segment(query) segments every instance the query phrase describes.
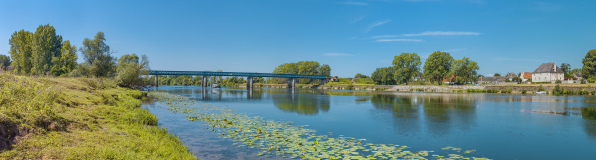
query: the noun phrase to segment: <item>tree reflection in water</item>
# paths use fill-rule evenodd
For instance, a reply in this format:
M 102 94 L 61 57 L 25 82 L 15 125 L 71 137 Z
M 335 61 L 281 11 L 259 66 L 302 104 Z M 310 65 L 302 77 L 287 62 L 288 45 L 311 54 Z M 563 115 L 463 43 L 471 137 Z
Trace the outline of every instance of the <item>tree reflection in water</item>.
M 400 132 L 405 132 L 405 134 L 413 134 L 419 131 L 420 125 L 425 125 L 429 132 L 437 136 L 441 136 L 449 133 L 451 127 L 458 127 L 461 129 L 466 130 L 474 126 L 476 117 L 475 108 L 475 99 L 478 97 L 467 97 L 455 94 L 372 94 L 370 100 L 375 108 L 381 110 L 387 110 L 392 111 L 393 118 L 392 122 L 396 130 Z
M 321 111 L 325 112 L 329 111 L 330 105 L 329 96 L 323 96 L 317 95 L 323 93 L 319 91 L 309 90 L 297 90 L 292 93 L 292 91 L 288 89 L 287 94 L 271 94 L 274 104 L 277 108 L 286 112 L 294 112 L 299 114 L 308 115 L 316 115 Z M 314 94 L 310 92 L 317 92 Z
M 587 120 L 585 121 L 584 122 L 584 129 L 586 133 L 592 140 L 596 140 L 596 107 L 585 107 L 581 109 L 581 113 L 583 118 Z

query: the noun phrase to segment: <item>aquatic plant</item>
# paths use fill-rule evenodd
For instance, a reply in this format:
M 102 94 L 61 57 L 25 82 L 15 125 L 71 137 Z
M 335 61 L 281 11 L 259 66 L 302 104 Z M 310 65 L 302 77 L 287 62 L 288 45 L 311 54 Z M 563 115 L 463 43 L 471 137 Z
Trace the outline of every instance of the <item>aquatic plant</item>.
M 149 95 L 155 97 L 158 102 L 167 106 L 159 106 L 176 113 L 182 113 L 191 121 L 202 121 L 206 123 L 207 129 L 220 134 L 222 138 L 230 138 L 238 142 L 233 144 L 242 147 L 263 149 L 258 155 L 265 156 L 271 156 L 275 155 L 285 157 L 307 159 L 407 159 L 440 159 L 451 158 L 455 159 L 466 158 L 462 154 L 468 154 L 475 153 L 475 150 L 467 150 L 462 152 L 460 148 L 448 147 L 446 148 L 457 152 L 460 154 L 450 154 L 446 156 L 432 155 L 433 151 L 421 151 L 413 152 L 407 150 L 408 146 L 404 146 L 389 144 L 378 144 L 366 143 L 366 139 L 358 139 L 341 135 L 335 138 L 328 135 L 323 135 L 319 134 L 314 130 L 305 128 L 309 125 L 294 125 L 290 122 L 278 121 L 267 119 L 263 117 L 234 112 L 228 107 L 217 106 L 196 101 L 184 96 L 177 95 L 163 92 L 150 92 Z M 472 157 L 468 159 L 488 159 Z

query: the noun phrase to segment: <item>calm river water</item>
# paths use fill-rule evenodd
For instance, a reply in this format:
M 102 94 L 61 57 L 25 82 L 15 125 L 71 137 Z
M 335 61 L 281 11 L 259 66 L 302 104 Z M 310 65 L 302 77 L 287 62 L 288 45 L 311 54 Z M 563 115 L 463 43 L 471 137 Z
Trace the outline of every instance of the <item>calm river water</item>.
M 298 89 L 293 92 L 287 89 L 275 89 L 255 88 L 251 94 L 244 88 L 203 89 L 196 86 L 160 86 L 157 90 L 190 97 L 195 100 L 233 108 L 238 112 L 280 121 L 290 121 L 297 125 L 310 125 L 304 128 L 313 129 L 322 134 L 342 135 L 350 137 L 367 139 L 367 143 L 384 144 L 396 144 L 409 146 L 411 151 L 432 150 L 437 154 L 448 155 L 441 148 L 449 146 L 458 147 L 464 150 L 476 150 L 476 154 L 466 154 L 467 157 L 485 157 L 493 159 L 596 159 L 596 96 L 540 96 L 516 94 L 460 93 L 385 92 L 334 91 L 310 89 Z M 257 154 L 260 149 L 249 149 L 236 147 L 230 139 L 218 138 L 220 135 L 205 129 L 204 122 L 190 121 L 184 116 L 155 106 L 164 105 L 157 102 L 148 102 L 143 105 L 158 117 L 159 125 L 166 128 L 172 133 L 180 137 L 183 142 L 202 159 L 283 159 L 279 157 L 262 157 Z

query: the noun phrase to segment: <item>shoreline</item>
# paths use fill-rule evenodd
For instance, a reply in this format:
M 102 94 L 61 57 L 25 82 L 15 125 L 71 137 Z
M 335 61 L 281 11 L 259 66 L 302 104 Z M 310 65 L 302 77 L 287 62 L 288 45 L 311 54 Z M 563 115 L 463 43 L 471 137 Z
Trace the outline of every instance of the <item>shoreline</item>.
M 141 100 L 145 99 L 147 92 L 118 87 L 113 79 L 71 78 L 64 78 L 40 76 L 25 76 L 13 75 L 5 72 L 0 74 L 0 86 L 5 91 L 0 93 L 0 103 L 2 107 L 0 114 L 1 121 L 0 126 L 2 140 L 0 158 L 5 159 L 149 159 L 198 159 L 175 135 L 170 134 L 167 129 L 157 126 L 157 117 L 141 106 Z

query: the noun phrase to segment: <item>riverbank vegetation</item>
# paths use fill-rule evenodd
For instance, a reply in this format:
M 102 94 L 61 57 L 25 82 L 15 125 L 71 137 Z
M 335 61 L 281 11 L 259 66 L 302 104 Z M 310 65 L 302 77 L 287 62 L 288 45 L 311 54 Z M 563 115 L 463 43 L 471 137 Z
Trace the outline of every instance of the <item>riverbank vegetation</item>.
M 477 62 L 469 60 L 469 58 L 464 57 L 460 60 L 454 60 L 448 52 L 434 51 L 427 59 L 424 65 L 422 75 L 431 82 L 436 82 L 439 86 L 446 79 L 450 82 L 456 82 L 461 84 L 465 84 L 469 82 L 473 82 L 477 80 L 479 76 L 477 72 L 479 69 Z M 405 83 L 407 86 L 409 82 L 413 82 L 415 74 L 419 74 L 421 62 L 420 57 L 415 53 L 403 53 L 394 57 L 393 65 L 389 67 L 378 68 L 372 73 L 371 77 L 375 84 L 380 85 L 393 85 Z
M 164 129 L 157 127 L 157 119 L 148 110 L 141 108 L 141 100 L 147 93 L 131 89 L 136 86 L 150 84 L 150 78 L 140 76 L 149 71 L 149 62 L 146 56 L 138 57 L 135 53 L 123 55 L 120 59 L 111 56 L 113 52 L 105 42 L 104 32 L 98 32 L 93 39 L 85 38 L 82 46 L 78 49 L 67 40 L 63 41 L 61 36 L 57 34 L 55 28 L 49 25 L 39 25 L 34 33 L 23 30 L 13 33 L 9 40 L 10 56 L 0 56 L 0 91 L 0 158 L 5 159 L 196 159 L 194 155 L 174 136 Z M 83 55 L 84 63 L 77 64 L 77 51 Z
M 4 69 L 0 75 L 0 87 L 2 91 L 0 95 L 0 128 L 1 148 L 0 158 L 5 159 L 195 159 L 194 155 L 175 137 L 169 134 L 167 130 L 157 127 L 157 118 L 147 110 L 140 107 L 145 92 L 118 87 L 117 80 L 108 78 L 72 78 L 45 76 L 25 76 L 15 75 Z

